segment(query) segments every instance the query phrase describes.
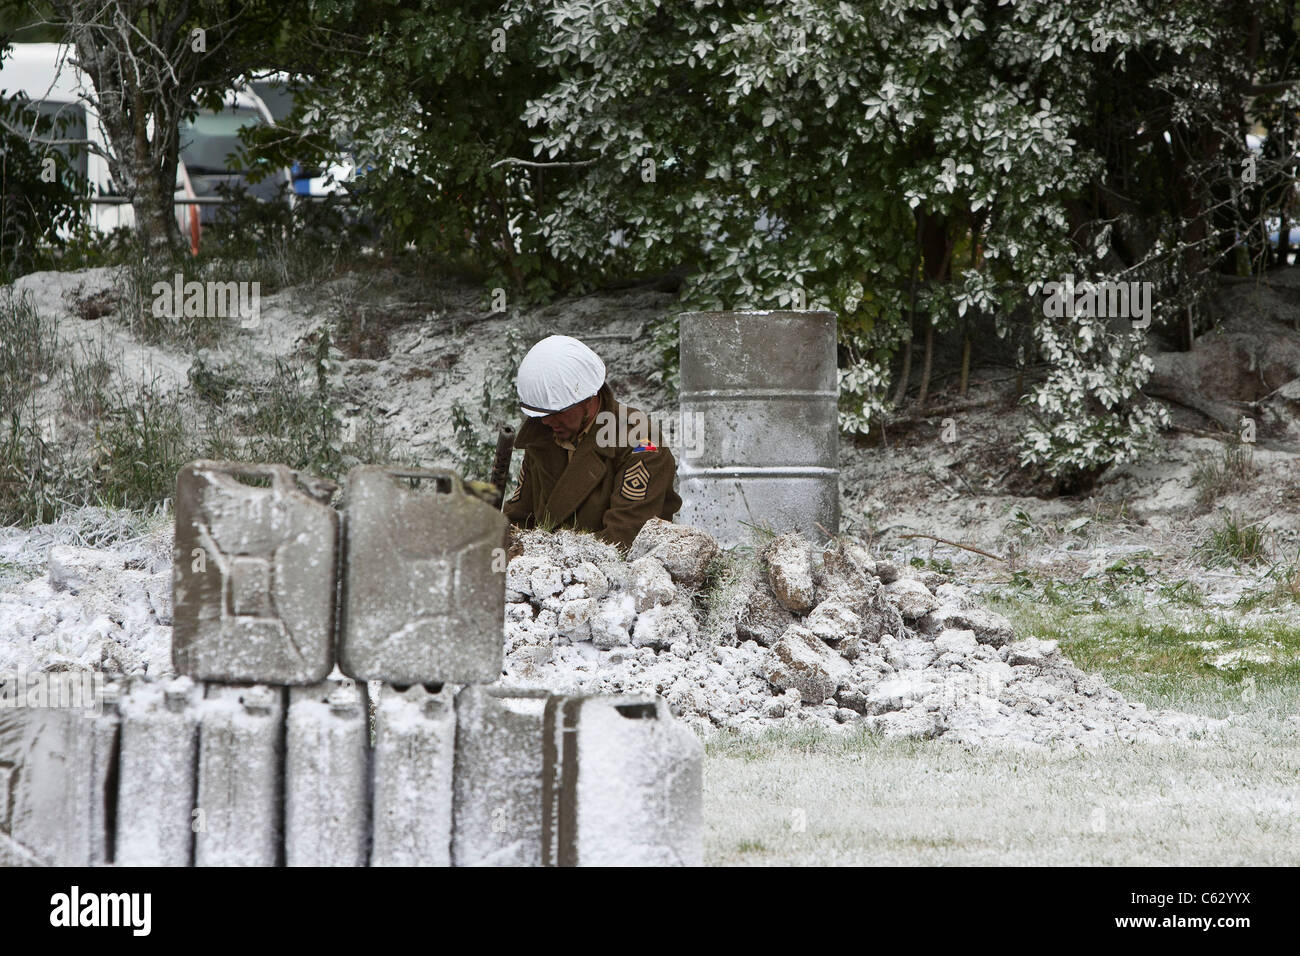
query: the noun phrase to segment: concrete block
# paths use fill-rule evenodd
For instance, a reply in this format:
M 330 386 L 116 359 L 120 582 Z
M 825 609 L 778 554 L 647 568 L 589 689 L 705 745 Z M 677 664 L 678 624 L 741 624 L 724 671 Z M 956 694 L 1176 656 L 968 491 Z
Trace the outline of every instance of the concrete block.
M 121 732 L 116 829 L 116 864 L 127 866 L 190 866 L 193 860 L 198 749 L 201 688 L 186 676 L 165 682 L 135 681 L 121 701 Z
M 369 853 L 370 829 L 370 761 L 368 708 L 364 687 L 346 680 L 290 689 L 286 741 L 285 784 L 285 861 L 288 866 L 366 866 Z
M 694 733 L 673 718 L 664 699 L 630 695 L 613 697 L 552 697 L 544 715 L 543 825 L 543 856 L 546 866 L 701 866 L 703 862 L 703 746 Z
M 454 789 L 452 860 L 454 866 L 537 866 L 541 864 L 542 796 L 542 722 L 548 692 L 540 690 L 513 689 L 494 686 L 466 686 L 456 695 L 456 747 Z
M 8 675 L 0 676 L 0 785 L 6 795 L 0 802 L 0 833 L 14 844 L 4 856 L 55 866 L 87 866 L 105 862 L 110 852 L 104 827 L 111 814 L 105 784 L 112 776 L 114 728 L 96 726 L 102 718 L 112 725 L 115 717 L 97 717 L 102 699 L 102 676 L 83 672 Z
M 284 691 L 279 687 L 207 684 L 201 712 L 197 804 L 195 818 L 195 866 L 273 866 L 281 864 L 283 792 Z
M 365 465 L 352 471 L 347 478 L 344 505 L 343 583 L 339 633 L 339 660 L 342 671 L 353 678 L 405 685 L 421 683 L 485 683 L 497 680 L 502 670 L 505 585 L 505 540 L 507 525 L 504 515 L 465 491 L 455 473 L 438 470 L 404 470 Z M 421 487 L 412 489 L 406 478 L 422 478 Z
M 382 684 L 376 697 L 375 740 L 373 755 L 373 841 L 370 866 L 451 866 L 453 783 L 456 731 L 456 715 L 453 689 L 449 684 L 433 692 L 417 684 L 404 691 Z
M 177 477 L 173 586 L 173 662 L 178 672 L 205 681 L 306 685 L 322 681 L 333 667 L 333 632 L 339 516 L 322 498 L 321 481 L 277 465 L 253 465 L 233 462 L 195 461 L 182 468 Z M 245 484 L 241 478 L 270 482 L 266 488 Z

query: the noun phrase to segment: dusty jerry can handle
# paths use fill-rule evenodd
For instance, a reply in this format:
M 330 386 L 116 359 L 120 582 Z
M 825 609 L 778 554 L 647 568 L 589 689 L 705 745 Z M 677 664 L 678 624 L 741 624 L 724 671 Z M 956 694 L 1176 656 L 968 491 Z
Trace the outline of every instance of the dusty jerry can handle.
M 242 476 L 270 478 L 277 489 L 283 491 L 293 490 L 296 473 L 283 464 L 272 464 L 233 462 L 212 462 L 214 469 L 235 477 Z
M 313 499 L 327 503 L 333 491 L 337 490 L 337 483 L 330 480 L 306 474 L 277 463 L 253 463 L 234 461 L 197 461 L 191 464 L 196 468 L 209 468 L 233 477 L 245 476 L 271 479 L 274 489 L 284 494 L 296 491 L 306 494 Z
M 385 473 L 391 477 L 400 478 L 435 479 L 440 483 L 434 486 L 439 493 L 453 493 L 464 494 L 463 484 L 458 474 L 450 469 L 434 468 L 385 468 Z M 445 488 L 441 485 L 443 481 L 447 483 Z

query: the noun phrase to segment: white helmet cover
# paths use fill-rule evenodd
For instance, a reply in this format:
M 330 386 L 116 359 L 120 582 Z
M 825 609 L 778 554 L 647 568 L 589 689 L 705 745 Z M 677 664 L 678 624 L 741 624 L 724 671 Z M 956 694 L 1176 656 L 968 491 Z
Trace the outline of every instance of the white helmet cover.
M 517 376 L 517 391 L 522 409 L 528 417 L 543 417 L 563 410 L 597 393 L 606 380 L 606 365 L 591 349 L 575 338 L 562 335 L 551 335 L 535 344 L 521 362 Z

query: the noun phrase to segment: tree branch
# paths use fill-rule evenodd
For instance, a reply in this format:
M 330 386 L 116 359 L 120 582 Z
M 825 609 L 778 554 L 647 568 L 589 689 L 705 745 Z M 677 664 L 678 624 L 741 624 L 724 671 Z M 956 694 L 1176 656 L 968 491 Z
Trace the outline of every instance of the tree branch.
M 580 161 L 558 162 L 537 162 L 513 158 L 505 158 L 492 164 L 489 168 L 493 169 L 505 165 L 514 165 L 532 168 L 549 168 L 589 166 L 597 162 L 596 158 Z

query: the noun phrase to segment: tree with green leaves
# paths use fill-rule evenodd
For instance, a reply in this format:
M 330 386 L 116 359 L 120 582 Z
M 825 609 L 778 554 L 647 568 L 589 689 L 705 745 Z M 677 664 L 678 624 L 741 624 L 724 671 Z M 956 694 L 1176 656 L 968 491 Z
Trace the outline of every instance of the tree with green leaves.
M 319 0 L 313 5 L 314 27 L 295 38 L 296 64 L 311 79 L 301 91 L 298 112 L 288 125 L 297 127 L 298 137 L 281 141 L 280 149 L 314 147 L 322 155 L 343 145 L 358 168 L 358 181 L 348 189 L 362 199 L 392 247 L 409 244 L 453 260 L 470 260 L 488 267 L 492 284 L 535 293 L 575 281 L 575 273 L 559 274 L 558 261 L 535 226 L 553 195 L 572 180 L 568 164 L 531 163 L 528 129 L 521 118 L 529 98 L 542 95 L 558 77 L 546 67 L 540 44 L 544 24 L 540 10 L 521 4 L 514 8 L 489 0 L 466 0 L 450 4 L 436 0 Z

